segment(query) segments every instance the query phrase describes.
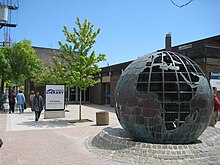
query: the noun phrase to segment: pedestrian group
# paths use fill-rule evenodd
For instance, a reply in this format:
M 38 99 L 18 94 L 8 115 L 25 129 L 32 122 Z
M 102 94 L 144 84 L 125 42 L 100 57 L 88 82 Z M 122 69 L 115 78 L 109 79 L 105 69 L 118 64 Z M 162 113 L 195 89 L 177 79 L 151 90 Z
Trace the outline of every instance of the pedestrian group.
M 26 108 L 26 102 L 25 97 L 22 91 L 20 89 L 16 95 L 15 91 L 11 91 L 8 96 L 9 102 L 9 113 L 14 113 L 15 111 L 15 105 L 17 102 L 18 108 L 20 113 L 23 113 Z M 42 97 L 39 92 L 40 91 L 31 91 L 30 97 L 30 101 L 31 111 L 34 112 L 35 112 L 35 121 L 38 121 L 40 117 L 40 115 L 44 107 L 44 101 Z

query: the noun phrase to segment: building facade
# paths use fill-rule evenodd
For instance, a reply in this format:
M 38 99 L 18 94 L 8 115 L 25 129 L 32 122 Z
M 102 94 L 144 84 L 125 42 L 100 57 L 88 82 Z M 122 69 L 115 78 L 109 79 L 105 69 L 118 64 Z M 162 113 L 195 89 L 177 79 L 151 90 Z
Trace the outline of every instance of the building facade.
M 172 42 L 170 34 L 167 34 L 165 40 L 165 49 L 157 50 L 160 51 L 166 50 L 179 53 L 183 55 L 187 56 L 196 62 L 201 68 L 206 75 L 209 80 L 210 78 L 210 72 L 220 72 L 220 35 L 207 38 L 174 46 L 171 45 Z M 85 91 L 83 91 L 82 97 L 82 101 L 86 103 L 104 104 L 108 104 L 115 107 L 115 98 L 114 93 L 117 82 L 120 76 L 123 71 L 132 61 L 121 63 L 100 68 L 102 69 L 101 73 L 95 75 L 95 78 L 100 80 L 100 83 L 99 83 Z M 56 54 L 60 52 L 59 49 L 43 48 L 37 47 L 33 47 L 36 51 L 39 58 L 44 61 L 45 66 L 49 66 L 52 65 L 52 57 Z M 65 88 L 65 99 L 66 103 L 79 103 L 79 90 L 75 87 L 70 88 Z M 35 89 L 33 83 L 29 82 L 25 85 L 26 96 L 30 93 L 30 91 Z M 41 87 L 39 90 L 43 93 L 45 88 Z
M 60 50 L 58 49 L 47 48 L 37 47 L 33 46 L 34 50 L 35 50 L 38 57 L 44 62 L 44 66 L 46 66 L 48 67 L 53 65 L 53 61 L 52 59 L 56 54 L 60 53 Z M 71 88 L 66 87 L 65 90 L 65 102 L 69 104 L 79 103 L 79 89 L 75 87 L 71 87 Z M 34 91 L 36 90 L 40 91 L 41 95 L 44 96 L 45 92 L 45 88 L 44 86 L 38 87 L 35 86 L 34 83 L 29 80 L 26 80 L 25 83 L 25 95 L 28 102 L 30 101 L 29 98 L 29 96 L 32 90 Z M 88 103 L 90 99 L 89 96 L 90 96 L 89 89 L 82 91 L 82 102 L 84 103 Z
M 115 100 L 114 93 L 117 82 L 120 76 L 123 71 L 132 61 L 130 61 L 123 63 L 109 66 L 105 67 L 103 67 L 101 73 L 100 72 L 97 76 L 96 74 L 96 79 L 99 79 L 100 81 L 101 82 L 92 87 L 90 87 L 90 101 L 91 103 L 100 104 L 108 104 L 112 106 L 116 105 L 115 104 Z
M 167 33 L 165 40 L 165 49 L 157 50 L 160 51 L 164 51 L 164 50 L 176 52 L 181 54 L 187 56 L 196 62 L 201 68 L 206 75 L 209 80 L 210 78 L 210 73 L 213 72 L 220 72 L 220 35 L 191 42 L 182 44 L 181 45 L 173 46 L 171 44 L 171 35 Z M 111 106 L 115 106 L 114 96 L 114 92 L 117 82 L 118 79 L 122 72 L 132 61 L 122 63 L 115 65 L 102 68 L 102 71 L 100 75 L 100 83 L 95 86 L 90 88 L 91 92 L 90 93 L 90 102 L 98 104 L 110 104 Z M 108 78 L 107 77 L 108 82 L 106 82 L 106 75 Z M 110 100 L 108 101 L 105 100 Z
M 210 73 L 213 72 L 220 72 L 220 35 L 219 35 L 217 36 L 216 36 L 200 40 L 184 44 L 172 47 L 172 51 L 177 52 L 183 55 L 187 56 L 193 60 L 200 66 L 203 71 L 207 76 L 207 78 L 210 78 Z

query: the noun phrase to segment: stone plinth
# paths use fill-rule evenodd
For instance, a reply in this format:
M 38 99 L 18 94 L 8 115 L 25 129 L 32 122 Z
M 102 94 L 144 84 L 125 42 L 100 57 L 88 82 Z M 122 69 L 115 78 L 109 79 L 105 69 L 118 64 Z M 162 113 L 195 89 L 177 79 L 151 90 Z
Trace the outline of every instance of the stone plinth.
M 120 128 L 114 128 L 108 127 L 100 131 L 96 136 L 88 138 L 85 143 L 86 148 L 90 151 L 105 158 L 129 164 L 141 165 L 146 164 L 154 165 L 163 164 L 171 165 L 175 164 L 206 165 L 211 164 L 215 165 L 220 164 L 220 157 L 219 153 L 220 147 L 220 129 L 218 128 L 208 127 L 195 143 L 187 144 L 155 144 L 151 143 L 134 141 L 126 132 L 126 131 Z
M 65 116 L 65 112 L 63 111 L 45 111 L 44 114 L 44 118 L 47 119 L 60 118 L 64 118 Z

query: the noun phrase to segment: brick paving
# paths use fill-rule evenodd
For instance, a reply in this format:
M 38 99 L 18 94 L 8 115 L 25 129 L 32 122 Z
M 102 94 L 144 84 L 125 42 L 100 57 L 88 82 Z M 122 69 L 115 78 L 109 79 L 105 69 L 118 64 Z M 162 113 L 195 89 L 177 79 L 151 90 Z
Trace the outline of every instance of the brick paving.
M 188 145 L 168 145 L 144 143 L 130 141 L 121 130 L 113 108 L 105 106 L 92 105 L 84 106 L 83 105 L 82 118 L 87 118 L 93 120 L 93 122 L 73 124 L 71 125 L 65 120 L 78 119 L 78 107 L 75 105 L 70 105 L 66 108 L 71 112 L 66 112 L 66 117 L 61 119 L 49 120 L 43 119 L 43 113 L 39 122 L 34 122 L 34 114 L 29 110 L 23 114 L 8 114 L 0 113 L 0 136 L 4 142 L 3 146 L 0 150 L 0 165 L 59 165 L 114 165 L 137 164 L 167 164 L 187 164 L 216 165 L 220 164 L 220 158 L 219 154 L 220 148 L 220 123 L 217 124 L 216 128 L 209 127 L 201 137 L 199 143 Z M 95 113 L 102 110 L 109 111 L 110 117 L 110 124 L 107 126 L 95 126 Z
M 4 142 L 3 146 L 0 150 L 0 164 L 3 165 L 60 165 L 98 165 L 102 164 L 111 165 L 120 165 L 125 164 L 107 159 L 90 152 L 85 148 L 84 141 L 89 137 L 95 135 L 107 126 L 95 126 L 94 121 L 91 123 L 82 123 L 82 125 L 78 124 L 71 127 L 59 127 L 59 123 L 56 123 L 55 128 L 41 127 L 43 126 L 38 124 L 43 121 L 46 126 L 46 120 L 41 117 L 40 121 L 39 121 L 34 128 L 33 122 L 30 127 L 29 125 L 25 126 L 24 116 L 28 116 L 27 119 L 32 119 L 30 115 L 32 112 L 27 112 L 23 114 L 0 114 L 0 136 Z M 90 113 L 94 115 L 86 116 L 84 117 L 90 118 L 94 118 L 95 114 L 99 109 L 91 107 L 84 106 L 84 109 L 90 109 Z M 15 121 L 6 121 L 9 120 L 15 119 L 12 117 L 8 117 L 9 115 L 16 116 L 17 120 Z M 11 123 L 11 128 L 6 132 L 7 124 Z M 74 108 L 77 112 L 77 109 L 74 105 L 67 108 Z M 72 118 L 69 114 L 65 118 Z M 16 130 L 16 126 L 19 126 L 20 130 Z M 111 112 L 110 116 L 115 114 Z M 76 120 L 77 119 L 78 115 L 75 115 Z M 19 118 L 21 119 L 19 124 Z M 93 112 L 92 110 L 97 110 Z M 33 117 L 35 115 L 32 113 Z
M 194 144 L 185 144 L 181 145 L 169 144 L 156 144 L 137 142 L 133 141 L 129 139 L 124 130 L 120 128 L 113 128 L 109 127 L 104 129 L 94 137 L 87 139 L 86 146 L 90 151 L 102 156 L 110 159 L 129 163 L 138 164 L 151 164 L 155 165 L 160 164 L 192 164 L 199 165 L 197 164 L 208 165 L 206 164 L 219 165 L 220 163 L 220 157 L 219 153 L 220 149 L 220 129 L 218 128 L 208 127 L 204 133 L 199 137 L 198 141 Z

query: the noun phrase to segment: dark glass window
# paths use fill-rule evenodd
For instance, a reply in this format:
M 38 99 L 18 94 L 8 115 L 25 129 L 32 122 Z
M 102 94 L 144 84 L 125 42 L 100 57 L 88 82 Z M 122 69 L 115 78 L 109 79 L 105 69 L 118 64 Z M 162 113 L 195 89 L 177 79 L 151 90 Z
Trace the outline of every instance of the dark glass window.
M 164 81 L 177 81 L 176 76 L 177 75 L 173 72 L 174 73 L 164 73 Z
M 152 73 L 151 76 L 151 81 L 162 81 L 162 73 Z
M 170 121 L 174 122 L 176 118 L 177 120 L 178 118 L 178 113 L 166 113 L 165 116 L 165 121 Z
M 172 111 L 176 112 L 174 111 L 178 111 L 178 104 L 176 103 L 165 103 L 165 111 L 167 112 Z
M 147 91 L 148 89 L 148 83 L 137 83 L 137 90 L 140 91 Z
M 165 83 L 164 86 L 165 91 L 173 91 L 177 92 L 178 90 L 178 88 L 176 83 Z
M 148 82 L 149 78 L 149 74 L 147 73 L 141 73 L 138 78 L 138 82 Z
M 159 66 L 156 66 L 152 68 L 152 72 L 159 72 L 159 73 L 162 72 L 162 69 L 159 68 Z M 152 74 L 153 74 L 154 73 L 152 73 Z
M 173 102 L 173 101 L 177 102 L 178 100 L 178 93 L 165 93 L 165 101 L 169 102 Z
M 185 121 L 185 118 L 190 114 L 188 113 L 180 113 L 180 121 Z
M 162 83 L 151 83 L 150 86 L 150 91 L 162 91 L 163 89 Z
M 180 96 L 180 101 L 190 101 L 192 97 L 192 93 L 181 93 Z
M 180 91 L 192 91 L 191 85 L 190 87 L 187 83 L 186 83 L 179 83 Z

